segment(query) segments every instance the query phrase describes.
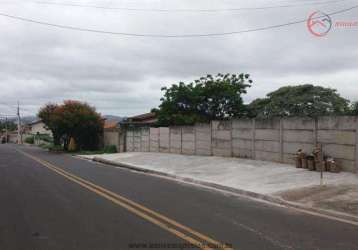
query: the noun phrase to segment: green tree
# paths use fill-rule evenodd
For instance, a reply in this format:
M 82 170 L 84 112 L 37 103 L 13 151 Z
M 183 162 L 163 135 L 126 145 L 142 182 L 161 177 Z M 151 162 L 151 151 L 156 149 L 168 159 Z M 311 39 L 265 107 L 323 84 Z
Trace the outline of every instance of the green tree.
M 89 104 L 76 101 L 69 100 L 60 105 L 54 104 L 48 104 L 41 108 L 38 115 L 52 132 L 54 136 L 55 145 L 59 145 L 61 139 L 65 150 L 67 150 L 71 138 L 74 139 L 78 149 L 88 150 L 92 150 L 97 148 L 99 144 L 99 140 L 103 132 L 103 120 L 100 114 L 96 112 L 95 108 L 88 105 Z
M 349 114 L 352 115 L 353 115 L 357 116 L 358 114 L 358 101 L 356 101 L 352 103 L 351 102 Z
M 17 128 L 17 124 L 14 123 L 16 122 L 10 121 L 0 120 L 0 131 L 5 130 L 7 127 L 8 131 L 15 131 Z
M 158 109 L 151 110 L 157 114 L 159 125 L 190 125 L 199 122 L 205 122 L 216 119 L 222 120 L 232 117 L 239 117 L 245 115 L 245 107 L 241 95 L 246 93 L 246 88 L 250 87 L 251 81 L 249 74 L 219 74 L 216 76 L 208 75 L 188 84 L 182 82 L 175 84 L 168 88 L 164 86 L 161 90 L 165 92 Z
M 308 116 L 313 117 L 325 115 L 330 115 L 334 114 L 339 115 L 348 113 L 349 107 L 349 101 L 340 96 L 335 89 L 327 88 L 306 84 L 307 85 L 288 86 L 282 87 L 275 91 L 267 94 L 266 98 L 258 99 L 251 102 L 248 106 L 248 115 L 251 117 L 272 117 L 277 116 L 281 117 L 286 116 Z
M 40 109 L 37 116 L 41 119 L 47 128 L 52 132 L 55 146 L 56 145 L 60 145 L 60 141 L 61 137 L 64 132 L 64 128 L 60 126 L 61 114 L 58 110 L 59 109 L 59 105 L 51 103 L 50 103 L 48 104 L 47 104 L 41 108 Z

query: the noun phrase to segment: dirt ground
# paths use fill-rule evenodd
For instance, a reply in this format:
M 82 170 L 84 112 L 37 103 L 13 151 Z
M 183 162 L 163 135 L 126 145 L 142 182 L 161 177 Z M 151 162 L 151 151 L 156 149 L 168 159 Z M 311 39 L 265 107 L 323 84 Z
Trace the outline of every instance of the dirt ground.
M 323 186 L 314 186 L 296 189 L 277 193 L 275 194 L 282 198 L 289 201 L 301 203 L 307 205 L 318 208 L 327 209 L 347 213 L 358 216 L 358 185 L 327 185 Z

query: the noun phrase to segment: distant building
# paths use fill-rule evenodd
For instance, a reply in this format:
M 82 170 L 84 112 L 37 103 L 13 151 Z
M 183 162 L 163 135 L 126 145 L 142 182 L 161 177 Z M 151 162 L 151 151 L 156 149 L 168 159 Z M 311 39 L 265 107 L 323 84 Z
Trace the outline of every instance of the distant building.
M 154 113 L 147 113 L 143 114 L 127 118 L 127 119 L 120 123 L 127 126 L 139 126 L 139 127 L 143 126 L 147 126 L 154 125 L 157 121 L 156 114 Z
M 117 121 L 109 121 L 105 119 L 104 120 L 103 141 L 103 145 L 106 146 L 110 146 L 114 145 L 116 148 L 118 152 L 123 152 L 123 136 L 121 136 L 121 130 L 119 126 L 119 122 Z
M 116 121 L 109 121 L 105 120 L 104 125 L 103 142 L 104 146 L 115 145 L 118 152 L 125 152 L 127 145 L 127 132 L 128 128 L 132 129 L 145 127 L 149 127 L 155 124 L 157 120 L 155 113 L 147 113 L 127 118 L 120 122 Z
M 105 120 L 104 123 L 104 130 L 109 130 L 118 129 L 119 127 L 119 122 L 115 121 L 109 121 Z
M 52 136 L 52 132 L 46 128 L 45 124 L 41 121 L 43 120 L 38 120 L 36 121 L 28 124 L 29 128 L 30 126 L 29 133 L 36 135 L 37 134 L 46 134 Z

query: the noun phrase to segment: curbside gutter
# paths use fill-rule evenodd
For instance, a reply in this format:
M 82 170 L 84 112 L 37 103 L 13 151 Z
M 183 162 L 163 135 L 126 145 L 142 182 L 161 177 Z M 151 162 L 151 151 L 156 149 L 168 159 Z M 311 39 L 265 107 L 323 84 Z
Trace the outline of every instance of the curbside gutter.
M 310 207 L 308 206 L 293 202 L 287 201 L 281 198 L 269 195 L 256 193 L 254 192 L 241 189 L 234 188 L 210 182 L 197 180 L 187 177 L 181 177 L 176 175 L 170 174 L 155 170 L 147 169 L 130 164 L 121 162 L 117 162 L 109 160 L 104 159 L 99 157 L 95 157 L 91 160 L 93 161 L 101 163 L 108 165 L 119 167 L 136 171 L 146 173 L 167 177 L 189 183 L 197 184 L 211 188 L 214 188 L 223 191 L 227 191 L 236 194 L 277 204 L 278 205 L 296 209 L 308 213 L 330 218 L 333 219 L 348 223 L 353 224 L 358 226 L 358 217 L 350 214 L 323 209 Z M 79 158 L 88 160 L 87 158 L 77 157 Z

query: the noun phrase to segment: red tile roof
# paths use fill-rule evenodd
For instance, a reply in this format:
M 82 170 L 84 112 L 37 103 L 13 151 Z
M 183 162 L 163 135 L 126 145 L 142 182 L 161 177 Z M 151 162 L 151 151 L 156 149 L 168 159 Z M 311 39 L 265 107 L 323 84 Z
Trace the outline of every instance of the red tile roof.
M 114 121 L 105 121 L 104 125 L 104 129 L 110 129 L 117 128 L 118 122 Z

